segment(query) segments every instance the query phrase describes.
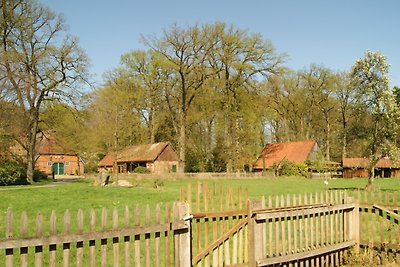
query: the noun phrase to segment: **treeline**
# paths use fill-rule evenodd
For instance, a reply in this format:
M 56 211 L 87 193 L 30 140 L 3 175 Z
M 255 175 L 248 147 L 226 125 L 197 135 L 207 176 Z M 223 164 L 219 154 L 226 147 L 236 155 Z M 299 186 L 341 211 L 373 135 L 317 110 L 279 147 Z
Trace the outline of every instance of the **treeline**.
M 122 55 L 119 66 L 105 75 L 103 85 L 85 95 L 78 101 L 59 101 L 60 97 L 48 97 L 41 106 L 38 131 L 54 130 L 62 146 L 80 153 L 92 168 L 105 153 L 118 151 L 129 145 L 166 141 L 170 141 L 177 150 L 181 163 L 181 171 L 192 172 L 200 171 L 213 172 L 243 170 L 244 164 L 252 165 L 266 143 L 311 139 L 317 140 L 324 159 L 338 161 L 347 156 L 361 156 L 374 157 L 392 156 L 397 153 L 400 90 L 389 86 L 387 59 L 378 52 L 368 51 L 347 70 L 334 71 L 322 66 L 312 65 L 302 70 L 291 70 L 285 66 L 286 55 L 278 53 L 272 44 L 262 36 L 222 23 L 214 23 L 183 28 L 176 25 L 167 28 L 160 37 L 155 36 L 143 37 L 148 50 L 135 50 Z M 3 140 L 21 133 L 24 123 L 14 116 L 12 126 L 7 119 L 12 114 L 18 114 L 19 103 L 8 97 L 2 97 L 3 107 L 10 107 L 1 111 L 2 121 L 0 128 Z
M 378 52 L 366 52 L 365 57 L 355 62 L 351 70 L 338 72 L 322 66 L 313 65 L 298 72 L 285 67 L 285 55 L 277 53 L 272 44 L 260 36 L 220 23 L 182 28 L 173 25 L 159 38 L 145 38 L 144 42 L 150 47 L 147 51 L 137 50 L 122 55 L 120 66 L 106 75 L 104 84 L 89 95 L 84 111 L 86 118 L 83 123 L 88 130 L 82 139 L 86 145 L 91 144 L 91 151 L 103 153 L 119 150 L 128 145 L 152 142 L 169 141 L 175 146 L 186 171 L 205 171 L 210 172 L 243 170 L 244 165 L 253 164 L 265 143 L 312 139 L 317 140 L 325 160 L 339 161 L 344 157 L 368 157 L 379 152 L 379 158 L 389 153 L 387 148 L 374 148 L 374 143 L 381 142 L 396 146 L 398 139 L 396 125 L 399 121 L 392 115 L 387 117 L 391 93 L 399 101 L 399 88 L 389 88 L 386 58 Z M 387 132 L 379 136 L 376 130 L 384 132 L 387 127 Z

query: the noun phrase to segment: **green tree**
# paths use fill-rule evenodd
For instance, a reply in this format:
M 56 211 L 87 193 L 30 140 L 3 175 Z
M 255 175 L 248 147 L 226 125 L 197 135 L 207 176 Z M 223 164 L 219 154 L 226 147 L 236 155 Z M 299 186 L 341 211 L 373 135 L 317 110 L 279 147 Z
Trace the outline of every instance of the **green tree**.
M 400 105 L 400 88 L 396 86 L 394 86 L 393 91 L 395 92 L 397 104 Z
M 311 65 L 309 70 L 302 72 L 301 75 L 304 81 L 304 85 L 307 91 L 310 92 L 311 101 L 319 112 L 323 122 L 320 128 L 323 129 L 322 132 L 324 142 L 325 158 L 327 161 L 331 161 L 331 149 L 332 133 L 334 128 L 333 124 L 335 120 L 336 102 L 333 97 L 333 75 L 332 71 L 324 67 L 319 66 L 315 65 Z M 314 119 L 318 117 L 315 115 Z M 315 119 L 313 123 L 316 123 Z
M 140 111 L 140 107 L 137 103 L 139 98 L 142 93 L 142 89 L 139 85 L 132 81 L 127 77 L 118 72 L 108 73 L 105 85 L 92 93 L 92 102 L 88 109 L 89 123 L 88 128 L 90 129 L 89 140 L 91 140 L 93 153 L 115 153 L 124 147 L 144 142 L 148 142 L 148 136 L 146 128 L 141 116 Z
M 87 139 L 85 133 L 88 131 L 86 127 L 86 119 L 85 112 L 77 109 L 64 103 L 60 103 L 56 101 L 52 101 L 47 103 L 44 105 L 39 126 L 42 131 L 54 133 L 59 146 L 65 150 L 64 153 L 78 153 L 80 154 L 87 151 Z
M 349 81 L 350 77 L 348 72 L 339 72 L 335 74 L 333 85 L 333 93 L 338 103 L 339 121 L 341 125 L 341 154 L 342 158 L 346 158 L 348 151 L 348 145 L 349 125 L 352 112 L 353 105 L 356 100 L 356 91 L 349 85 Z
M 221 96 L 221 103 L 224 126 L 225 148 L 227 155 L 227 172 L 239 170 L 243 163 L 239 160 L 244 151 L 240 140 L 247 140 L 250 135 L 244 134 L 244 129 L 252 124 L 246 125 L 245 122 L 251 117 L 249 115 L 254 113 L 246 109 L 247 103 L 252 100 L 250 95 L 257 94 L 259 81 L 282 71 L 281 65 L 285 57 L 277 53 L 271 42 L 265 40 L 258 34 L 250 34 L 246 31 L 237 28 L 233 26 L 228 26 L 222 23 L 218 23 L 214 25 L 215 41 L 214 51 L 209 59 L 210 64 L 217 74 L 217 78 L 215 82 L 215 89 Z
M 169 79 L 171 75 L 171 71 L 165 67 L 165 59 L 158 54 L 151 50 L 148 51 L 136 50 L 122 55 L 121 60 L 122 65 L 120 71 L 125 73 L 128 78 L 127 80 L 133 79 L 137 85 L 141 90 L 136 90 L 136 94 L 139 92 L 136 104 L 136 109 L 149 129 L 149 135 L 150 143 L 164 140 L 157 140 L 158 133 L 161 128 L 161 124 L 165 122 L 164 91 L 169 85 Z
M 386 57 L 379 52 L 367 51 L 363 58 L 357 60 L 352 67 L 351 77 L 352 86 L 360 93 L 360 98 L 365 104 L 371 115 L 372 124 L 368 134 L 369 151 L 370 159 L 369 169 L 370 173 L 367 188 L 372 187 L 374 176 L 374 170 L 377 163 L 381 158 L 386 157 L 395 158 L 398 154 L 398 148 L 396 145 L 396 141 L 399 130 L 399 117 L 400 119 L 399 107 L 396 102 L 396 98 L 393 90 L 389 87 L 388 72 L 389 66 Z
M 174 127 L 178 135 L 178 146 L 180 163 L 179 166 L 179 172 L 183 173 L 185 169 L 187 138 L 187 129 L 188 125 L 187 120 L 188 114 L 195 98 L 206 82 L 213 74 L 209 72 L 209 69 L 205 63 L 214 44 L 210 27 L 206 25 L 202 27 L 194 26 L 184 29 L 174 25 L 164 32 L 164 36 L 160 38 L 148 38 L 144 40 L 153 50 L 164 57 L 172 73 L 170 77 L 171 81 L 171 87 L 167 89 L 165 96 L 173 119 Z
M 42 104 L 54 98 L 71 100 L 78 94 L 75 86 L 80 82 L 86 80 L 87 58 L 83 51 L 78 46 L 77 39 L 65 33 L 63 19 L 35 1 L 19 0 L 0 1 L 0 32 L 2 33 L 0 41 L 0 75 L 1 87 L 6 88 L 12 100 L 20 106 L 23 111 L 23 117 L 26 127 L 24 131 L 25 137 L 23 144 L 27 154 L 27 179 L 29 183 L 33 183 L 33 174 L 36 156 L 35 149 Z

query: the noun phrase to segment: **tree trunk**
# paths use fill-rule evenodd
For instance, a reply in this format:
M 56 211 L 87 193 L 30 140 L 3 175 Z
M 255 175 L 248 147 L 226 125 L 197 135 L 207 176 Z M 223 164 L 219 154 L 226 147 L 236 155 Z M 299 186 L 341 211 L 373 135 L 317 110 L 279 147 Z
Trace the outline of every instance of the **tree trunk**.
M 150 142 L 151 144 L 155 143 L 156 126 L 156 123 L 154 117 L 154 110 L 152 107 L 150 110 L 149 119 L 150 135 Z
M 186 156 L 186 113 L 182 111 L 180 115 L 180 127 L 179 146 L 179 167 L 178 171 L 183 174 L 185 172 Z
M 344 113 L 342 113 L 342 121 L 343 121 L 342 125 L 343 129 L 342 146 L 342 159 L 347 157 L 347 124 L 346 117 Z
M 31 122 L 30 125 L 32 125 L 29 130 L 26 143 L 27 161 L 27 182 L 30 184 L 34 183 L 33 182 L 34 170 L 35 166 L 36 150 L 36 135 L 38 127 L 38 119 L 36 119 L 36 116 L 32 115 L 30 117 Z
M 343 133 L 342 142 L 342 158 L 346 158 L 347 156 L 347 136 L 345 132 Z
M 369 190 L 370 191 L 374 189 L 374 185 L 373 185 L 375 174 L 375 167 L 377 164 L 380 158 L 377 156 L 375 155 L 374 154 L 370 160 L 370 163 L 368 167 L 368 169 L 369 175 L 367 184 L 365 188 L 365 190 Z
M 327 126 L 326 133 L 326 159 L 329 163 L 330 159 L 330 124 L 328 120 L 327 121 L 326 128 Z

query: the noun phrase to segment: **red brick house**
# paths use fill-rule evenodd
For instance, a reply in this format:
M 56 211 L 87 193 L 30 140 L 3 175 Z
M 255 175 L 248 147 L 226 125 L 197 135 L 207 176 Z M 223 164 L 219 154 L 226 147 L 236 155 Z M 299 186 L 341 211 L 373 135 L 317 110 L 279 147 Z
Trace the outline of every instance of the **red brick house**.
M 319 149 L 317 142 L 314 140 L 307 140 L 305 141 L 300 141 L 286 142 L 266 144 L 262 151 L 260 155 L 253 166 L 253 171 L 259 171 L 271 169 L 274 165 L 278 164 L 284 160 L 287 160 L 296 163 L 303 163 L 307 160 L 316 160 Z
M 118 167 L 118 172 L 121 173 L 133 172 L 134 169 L 139 166 L 145 167 L 153 173 L 168 173 L 177 171 L 179 160 L 178 156 L 175 150 L 169 142 L 159 142 L 161 143 L 147 144 L 127 147 L 116 155 L 111 153 L 106 155 L 98 164 L 98 170 L 105 168 L 111 171 L 114 171 L 115 162 Z
M 58 144 L 54 134 L 47 134 L 41 136 L 38 141 L 38 145 L 37 150 L 38 156 L 35 163 L 35 167 L 39 170 L 49 175 L 54 173 L 56 175 L 84 175 L 84 164 L 78 154 L 73 153 L 69 150 L 62 147 Z
M 37 148 L 36 146 L 37 156 L 35 162 L 35 169 L 43 172 L 49 175 L 55 174 L 56 175 L 84 175 L 84 164 L 82 160 L 78 154 L 74 153 L 70 150 L 66 149 L 59 145 L 53 132 L 47 132 L 45 133 L 41 133 L 37 135 Z M 26 158 L 26 152 L 21 145 L 17 144 L 11 148 L 12 153 L 24 159 Z
M 371 161 L 367 158 L 343 158 L 342 164 L 343 172 L 343 178 L 349 178 L 362 177 L 366 178 L 369 177 L 368 167 Z M 400 177 L 400 164 L 395 164 L 392 160 L 385 158 L 379 160 L 375 167 L 375 177 Z

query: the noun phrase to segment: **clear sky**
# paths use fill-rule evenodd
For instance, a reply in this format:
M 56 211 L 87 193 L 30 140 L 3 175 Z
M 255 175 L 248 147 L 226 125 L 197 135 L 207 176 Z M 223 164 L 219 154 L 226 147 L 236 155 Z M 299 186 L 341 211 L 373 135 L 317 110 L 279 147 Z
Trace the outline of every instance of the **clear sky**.
M 102 74 L 118 66 L 121 55 L 132 50 L 146 48 L 140 41 L 141 37 L 155 34 L 160 37 L 163 30 L 175 23 L 182 27 L 205 23 L 224 22 L 246 30 L 250 33 L 258 33 L 273 43 L 278 52 L 288 54 L 287 66 L 298 71 L 314 64 L 322 65 L 333 70 L 349 70 L 356 59 L 363 57 L 365 50 L 381 51 L 388 59 L 390 66 L 389 77 L 392 85 L 400 86 L 400 0 L 394 0 L 240 0 L 94 0 L 37 0 L 58 13 L 63 13 L 71 34 L 80 37 L 80 45 L 91 59 L 91 73 L 98 85 L 102 83 Z

